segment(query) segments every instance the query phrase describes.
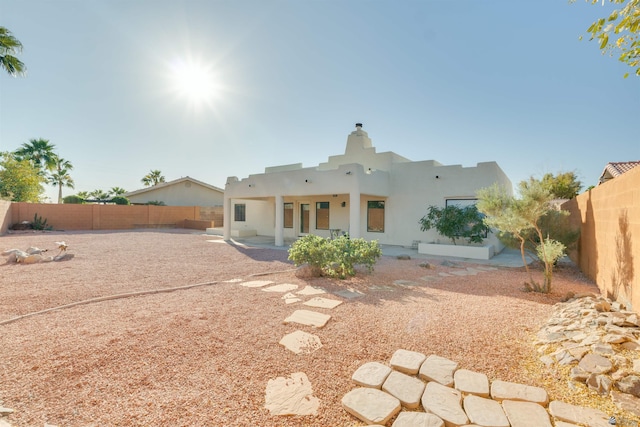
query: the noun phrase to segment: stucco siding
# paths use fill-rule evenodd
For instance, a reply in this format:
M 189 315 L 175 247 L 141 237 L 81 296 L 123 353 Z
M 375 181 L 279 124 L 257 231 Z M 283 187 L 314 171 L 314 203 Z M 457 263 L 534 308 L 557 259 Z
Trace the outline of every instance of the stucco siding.
M 152 201 L 162 201 L 168 206 L 221 206 L 223 203 L 224 195 L 222 192 L 214 190 L 190 181 L 184 181 L 172 185 L 160 186 L 157 188 L 151 188 L 146 191 L 139 194 L 133 194 L 128 196 L 131 203 L 142 204 Z

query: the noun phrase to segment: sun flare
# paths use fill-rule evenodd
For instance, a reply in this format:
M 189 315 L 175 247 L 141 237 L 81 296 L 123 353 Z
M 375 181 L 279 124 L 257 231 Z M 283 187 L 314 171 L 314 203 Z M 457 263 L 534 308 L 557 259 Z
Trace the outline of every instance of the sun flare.
M 171 73 L 172 89 L 178 96 L 186 98 L 189 101 L 195 103 L 209 103 L 219 95 L 219 85 L 217 81 L 217 77 L 211 66 L 196 62 L 187 62 L 182 61 L 174 63 L 171 67 Z

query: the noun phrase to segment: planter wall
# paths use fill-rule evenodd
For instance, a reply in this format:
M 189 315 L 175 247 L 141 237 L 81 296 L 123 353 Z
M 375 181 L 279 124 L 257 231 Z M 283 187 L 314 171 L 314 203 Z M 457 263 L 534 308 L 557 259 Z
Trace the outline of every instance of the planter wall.
M 474 246 L 453 245 L 430 243 L 418 243 L 418 253 L 422 254 L 453 257 L 477 259 L 483 259 L 487 260 L 492 258 L 495 253 L 495 249 L 494 245 Z

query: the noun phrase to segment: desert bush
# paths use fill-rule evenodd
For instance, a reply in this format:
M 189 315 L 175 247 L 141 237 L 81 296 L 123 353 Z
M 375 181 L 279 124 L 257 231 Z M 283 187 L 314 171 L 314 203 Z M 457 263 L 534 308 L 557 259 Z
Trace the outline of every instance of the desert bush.
M 34 219 L 31 224 L 31 228 L 35 230 L 51 230 L 52 228 L 53 227 L 47 224 L 47 220 L 45 217 L 44 219 L 36 213 L 34 216 Z
M 332 240 L 315 235 L 308 235 L 296 240 L 289 250 L 289 259 L 293 261 L 296 266 L 307 264 L 328 276 L 333 277 L 345 278 L 349 276 L 355 276 L 355 265 L 363 265 L 371 272 L 377 260 L 381 255 L 381 250 L 377 241 L 367 241 L 363 239 L 351 239 L 346 235 Z
M 84 204 L 85 202 L 84 198 L 81 197 L 77 195 L 70 195 L 63 198 L 63 203 L 66 204 Z

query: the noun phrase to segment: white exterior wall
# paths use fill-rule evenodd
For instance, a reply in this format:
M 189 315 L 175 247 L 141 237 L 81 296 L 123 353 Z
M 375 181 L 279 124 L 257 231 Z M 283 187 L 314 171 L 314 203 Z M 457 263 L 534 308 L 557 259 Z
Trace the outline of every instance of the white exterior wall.
M 348 232 L 352 236 L 387 244 L 409 246 L 415 241 L 434 241 L 439 238 L 443 240 L 435 231 L 422 232 L 418 222 L 426 213 L 430 205 L 444 207 L 447 199 L 475 199 L 477 190 L 497 183 L 505 186 L 511 191 L 511 182 L 495 162 L 479 163 L 476 167 L 445 166 L 433 160 L 414 162 L 390 152 L 377 153 L 366 133 L 358 128 L 347 138 L 347 147 L 344 155 L 330 156 L 329 161 L 316 167 L 304 168 L 297 164 L 266 168 L 266 173 L 252 175 L 241 180 L 233 176 L 228 179 L 225 191 L 225 203 L 247 203 L 247 221 L 243 224 L 237 224 L 233 221 L 226 221 L 227 215 L 233 215 L 233 206 L 225 214 L 225 239 L 229 236 L 232 229 L 248 228 L 255 229 L 258 235 L 276 236 L 276 228 L 283 224 L 275 224 L 275 197 L 294 204 L 294 227 L 283 229 L 281 235 L 285 238 L 294 238 L 300 236 L 300 204 L 310 204 L 309 233 L 329 238 L 330 230 L 316 230 L 316 202 L 330 202 L 330 228 Z M 385 201 L 385 232 L 367 232 L 367 201 Z M 488 244 L 498 240 L 494 236 L 490 236 Z

